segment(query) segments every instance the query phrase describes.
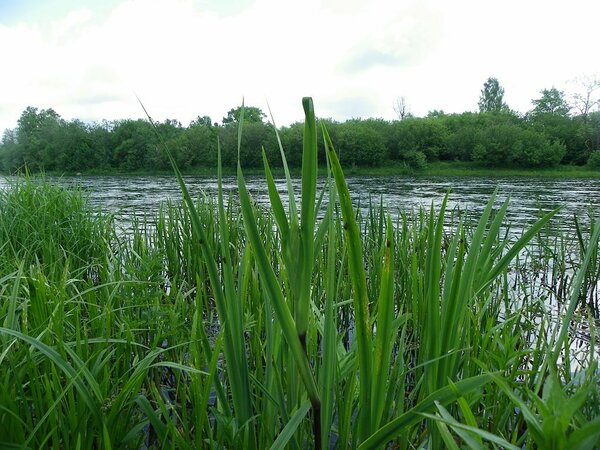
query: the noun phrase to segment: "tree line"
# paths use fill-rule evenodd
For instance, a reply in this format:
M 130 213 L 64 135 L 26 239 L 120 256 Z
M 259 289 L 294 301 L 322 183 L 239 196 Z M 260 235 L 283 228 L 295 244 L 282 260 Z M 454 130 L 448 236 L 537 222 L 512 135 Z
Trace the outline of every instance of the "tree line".
M 397 104 L 398 120 L 368 119 L 353 119 L 342 122 L 322 118 L 345 166 L 381 166 L 385 164 L 402 164 L 417 170 L 434 161 L 470 161 L 486 167 L 533 168 L 553 167 L 560 164 L 600 166 L 600 103 L 594 96 L 600 82 L 589 83 L 587 92 L 579 96 L 574 104 L 567 103 L 563 92 L 554 88 L 541 90 L 539 98 L 532 100 L 533 109 L 524 115 L 512 111 L 504 101 L 504 91 L 496 78 L 489 78 L 483 86 L 478 104 L 480 111 L 455 114 L 433 111 L 424 117 L 414 117 L 407 111 L 405 99 Z M 166 142 L 181 170 L 216 166 L 218 142 L 221 148 L 223 165 L 234 167 L 237 162 L 237 132 L 241 108 L 232 108 L 220 123 L 214 123 L 209 116 L 199 116 L 186 127 L 176 120 L 167 120 L 156 124 L 160 140 L 149 122 L 142 120 L 126 120 L 85 123 L 79 120 L 64 120 L 55 110 L 27 107 L 21 115 L 15 129 L 6 130 L 0 143 L 0 170 L 6 173 L 20 170 L 80 172 L 95 170 L 135 171 L 140 170 L 167 170 L 169 165 L 159 140 Z M 243 167 L 261 167 L 263 147 L 273 167 L 281 164 L 276 133 L 259 107 L 245 107 L 240 156 Z M 289 166 L 301 166 L 303 123 L 295 123 L 278 129 Z M 320 141 L 320 161 L 325 162 L 324 145 Z

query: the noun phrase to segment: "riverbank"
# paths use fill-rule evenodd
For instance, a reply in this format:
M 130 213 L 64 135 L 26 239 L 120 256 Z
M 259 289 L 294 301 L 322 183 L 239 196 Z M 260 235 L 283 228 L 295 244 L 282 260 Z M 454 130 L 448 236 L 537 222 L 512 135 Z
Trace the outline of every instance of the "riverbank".
M 446 177 L 517 178 L 581 179 L 600 179 L 600 170 L 594 170 L 584 166 L 565 165 L 547 169 L 527 169 L 495 168 L 483 167 L 471 162 L 453 162 L 439 161 L 428 164 L 423 170 L 416 170 L 403 164 L 392 163 L 379 167 L 366 167 L 352 166 L 345 168 L 345 174 L 353 176 L 371 176 Z M 172 176 L 172 170 L 146 170 L 124 171 L 113 169 L 94 169 L 89 171 L 79 172 L 63 172 L 57 171 L 47 172 L 46 175 L 55 176 L 74 176 L 78 175 L 91 176 Z M 216 178 L 216 167 L 198 167 L 182 171 L 184 175 L 195 176 L 203 178 Z M 264 176 L 264 168 L 244 168 L 244 173 L 248 176 Z M 284 178 L 285 174 L 282 167 L 272 167 L 273 176 Z M 236 168 L 224 167 L 222 171 L 224 176 L 235 176 Z M 290 172 L 293 177 L 300 177 L 302 170 L 298 167 L 291 167 Z M 318 170 L 320 176 L 325 176 L 327 172 L 326 166 L 320 166 Z
M 491 200 L 479 218 L 467 219 L 439 208 L 406 214 L 393 221 L 377 206 L 357 214 L 343 191 L 338 205 L 297 232 L 309 236 L 308 247 L 289 232 L 295 225 L 274 197 L 270 207 L 259 207 L 242 195 L 240 207 L 224 207 L 213 199 L 163 204 L 156 215 L 137 220 L 126 239 L 117 232 L 111 215 L 97 214 L 80 192 L 37 180 L 17 179 L 0 193 L 0 263 L 4 289 L 0 289 L 0 356 L 5 370 L 0 377 L 0 447 L 41 448 L 226 448 L 313 447 L 317 440 L 343 448 L 421 447 L 442 448 L 463 440 L 491 441 L 504 448 L 549 448 L 553 442 L 565 441 L 565 448 L 593 448 L 600 433 L 600 382 L 592 328 L 583 338 L 570 331 L 585 326 L 585 316 L 599 312 L 597 259 L 584 259 L 584 253 L 598 255 L 598 231 L 575 228 L 582 241 L 571 232 L 551 237 L 540 231 L 550 224 L 552 212 L 512 243 L 500 232 L 507 210 Z M 302 208 L 317 201 L 314 193 L 303 195 Z M 532 251 L 511 262 L 529 241 Z M 313 253 L 305 265 L 301 252 Z M 582 292 L 588 304 L 577 304 Z

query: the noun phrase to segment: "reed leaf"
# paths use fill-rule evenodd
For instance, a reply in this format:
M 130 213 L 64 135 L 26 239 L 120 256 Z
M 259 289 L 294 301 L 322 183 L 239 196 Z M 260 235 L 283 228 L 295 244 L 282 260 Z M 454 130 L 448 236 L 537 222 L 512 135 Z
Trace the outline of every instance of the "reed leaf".
M 344 234 L 348 252 L 348 260 L 350 276 L 354 294 L 353 300 L 354 308 L 359 367 L 359 398 L 358 437 L 359 442 L 370 434 L 370 426 L 372 418 L 371 409 L 372 349 L 372 335 L 366 277 L 363 260 L 362 242 L 350 196 L 339 160 L 324 124 L 322 130 L 325 143 L 325 150 L 330 162 L 331 168 L 338 192 L 343 221 Z

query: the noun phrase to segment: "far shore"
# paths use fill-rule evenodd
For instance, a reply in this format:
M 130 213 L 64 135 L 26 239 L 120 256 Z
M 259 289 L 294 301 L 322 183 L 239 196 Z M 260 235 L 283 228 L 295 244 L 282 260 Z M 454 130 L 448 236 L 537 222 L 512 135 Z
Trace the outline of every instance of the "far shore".
M 529 178 L 584 179 L 600 179 L 600 170 L 594 170 L 584 166 L 563 165 L 547 169 L 525 169 L 484 167 L 471 162 L 456 162 L 439 161 L 428 164 L 426 168 L 417 170 L 396 162 L 377 167 L 346 166 L 344 170 L 347 176 L 396 176 L 419 177 L 467 177 L 500 178 L 520 177 Z M 90 171 L 80 172 L 46 172 L 45 175 L 52 176 L 149 176 L 164 176 L 173 174 L 172 170 L 151 170 L 121 171 L 113 169 L 95 169 Z M 184 175 L 211 178 L 216 176 L 216 167 L 197 167 L 182 171 Z M 246 176 L 260 176 L 264 174 L 264 169 L 256 167 L 242 168 Z M 271 167 L 274 176 L 284 177 L 284 171 L 282 167 Z M 237 169 L 230 167 L 223 167 L 223 175 L 235 175 Z M 292 176 L 300 177 L 300 167 L 293 167 L 289 169 Z M 318 172 L 322 175 L 326 175 L 326 166 L 321 166 Z M 1 174 L 5 176 L 10 174 Z

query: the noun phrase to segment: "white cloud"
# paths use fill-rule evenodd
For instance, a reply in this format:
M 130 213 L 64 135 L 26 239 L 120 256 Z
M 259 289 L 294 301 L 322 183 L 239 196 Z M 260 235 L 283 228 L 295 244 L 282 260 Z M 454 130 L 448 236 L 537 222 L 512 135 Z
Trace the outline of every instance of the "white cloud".
M 404 94 L 413 112 L 420 116 L 435 108 L 453 112 L 475 109 L 482 84 L 488 76 L 497 76 L 506 90 L 506 101 L 514 108 L 525 112 L 541 88 L 553 86 L 567 90 L 566 81 L 580 74 L 600 72 L 600 62 L 596 57 L 595 18 L 600 16 L 600 3 L 590 0 L 574 0 L 570 2 L 508 0 L 502 4 L 461 0 L 453 1 L 336 0 L 293 2 L 274 0 L 262 0 L 222 3 L 197 0 L 123 0 L 109 12 L 99 12 L 90 6 L 75 9 L 49 23 L 21 21 L 18 25 L 0 25 L 3 65 L 0 75 L 0 130 L 14 125 L 25 106 L 52 107 L 65 118 L 112 119 L 143 116 L 133 92 L 137 93 L 157 119 L 176 118 L 186 124 L 197 115 L 207 115 L 217 122 L 245 96 L 246 103 L 266 109 L 267 98 L 279 125 L 302 119 L 301 96 L 313 95 L 318 115 L 342 120 L 354 116 L 393 117 L 393 100 Z

